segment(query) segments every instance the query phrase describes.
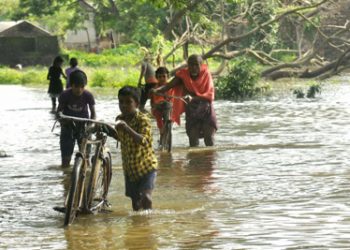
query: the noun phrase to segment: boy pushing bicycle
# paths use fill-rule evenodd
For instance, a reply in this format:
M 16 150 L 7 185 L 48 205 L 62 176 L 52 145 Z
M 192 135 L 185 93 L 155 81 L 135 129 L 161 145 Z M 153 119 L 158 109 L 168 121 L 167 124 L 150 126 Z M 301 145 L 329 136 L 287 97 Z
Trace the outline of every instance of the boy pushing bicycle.
M 87 82 L 87 78 L 85 73 L 81 70 L 77 70 L 72 72 L 70 76 L 70 80 L 71 88 L 69 88 L 62 93 L 59 98 L 59 104 L 57 110 L 57 115 L 60 111 L 65 115 L 78 117 L 83 118 L 89 118 L 94 119 L 96 118 L 95 107 L 95 100 L 92 94 L 88 91 L 84 89 Z M 76 140 L 80 145 L 82 137 L 81 131 L 83 126 L 86 124 L 82 122 L 76 122 L 74 126 L 73 122 L 61 120 L 60 146 L 62 163 L 62 167 L 69 167 L 75 144 Z
M 157 126 L 159 130 L 160 138 L 159 142 L 161 146 L 162 139 L 164 132 L 164 123 L 169 120 L 171 120 L 171 115 L 172 103 L 170 99 L 167 95 L 171 95 L 172 91 L 173 90 L 170 90 L 165 93 L 165 95 L 161 95 L 151 94 L 151 101 L 152 113 L 156 120 Z M 169 72 L 167 68 L 165 67 L 159 67 L 156 71 L 156 77 L 158 82 L 155 87 L 157 88 L 165 85 L 168 81 L 169 76 Z

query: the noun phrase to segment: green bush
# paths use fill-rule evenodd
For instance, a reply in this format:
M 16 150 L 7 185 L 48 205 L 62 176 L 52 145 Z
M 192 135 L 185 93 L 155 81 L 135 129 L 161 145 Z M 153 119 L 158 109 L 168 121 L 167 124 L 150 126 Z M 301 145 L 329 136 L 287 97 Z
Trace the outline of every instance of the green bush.
M 26 70 L 21 73 L 22 77 L 22 84 L 48 84 L 47 75 L 47 70 L 45 69 L 28 69 L 30 70 Z
M 46 79 L 47 73 L 47 69 L 43 68 L 31 68 L 27 69 L 27 68 L 21 71 L 9 68 L 2 68 L 1 66 L 0 71 L 0 84 L 48 84 L 48 82 Z
M 133 68 L 121 68 L 113 69 L 110 68 L 106 69 L 96 69 L 91 72 L 87 72 L 88 78 L 89 86 L 96 87 L 107 87 L 118 88 L 125 85 L 131 85 L 136 86 L 138 81 L 139 72 L 137 69 Z
M 21 72 L 14 69 L 5 68 L 1 68 L 0 71 L 0 83 L 3 84 L 21 84 L 22 82 Z
M 256 65 L 253 61 L 246 59 L 242 59 L 240 60 L 234 62 L 236 62 L 227 75 L 224 76 L 217 79 L 216 86 L 216 94 L 217 98 L 222 99 L 226 99 L 235 100 L 253 97 L 253 96 L 259 92 L 260 88 L 256 86 L 259 78 L 259 72 Z
M 142 56 L 140 56 L 140 51 L 138 45 L 134 44 L 124 44 L 126 45 L 121 45 L 116 48 L 103 50 L 102 53 L 97 54 L 93 53 L 81 52 L 83 51 L 69 50 L 63 52 L 69 55 L 70 58 L 75 57 L 78 59 L 79 65 L 94 67 L 122 66 L 127 67 L 133 66 L 137 63 L 142 60 Z
M 315 98 L 317 94 L 320 94 L 321 92 L 321 84 L 319 83 L 318 83 L 313 82 L 309 83 L 309 86 L 306 92 L 306 97 L 309 98 Z M 305 89 L 301 87 L 299 87 L 294 89 L 293 90 L 293 94 L 296 95 L 296 98 L 304 98 L 305 96 L 305 92 L 304 94 Z
M 309 88 L 307 92 L 307 98 L 314 98 L 317 96 L 315 95 L 321 93 L 321 85 L 319 83 L 315 83 L 313 84 L 312 84 Z

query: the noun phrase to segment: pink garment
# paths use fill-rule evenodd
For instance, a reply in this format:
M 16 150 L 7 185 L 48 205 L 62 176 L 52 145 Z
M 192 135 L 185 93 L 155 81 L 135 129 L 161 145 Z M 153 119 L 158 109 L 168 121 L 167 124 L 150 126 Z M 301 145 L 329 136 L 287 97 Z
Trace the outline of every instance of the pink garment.
M 71 87 L 70 82 L 70 77 L 69 77 L 71 73 L 77 70 L 81 70 L 77 67 L 70 67 L 65 69 L 66 77 L 67 77 L 66 80 L 66 89 L 67 89 Z

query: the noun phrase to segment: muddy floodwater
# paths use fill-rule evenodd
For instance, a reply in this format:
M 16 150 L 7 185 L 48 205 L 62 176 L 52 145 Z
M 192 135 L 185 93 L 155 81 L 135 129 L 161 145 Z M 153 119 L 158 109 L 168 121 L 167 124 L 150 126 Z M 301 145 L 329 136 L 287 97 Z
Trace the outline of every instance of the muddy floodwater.
M 110 212 L 78 217 L 68 229 L 63 229 L 63 215 L 53 210 L 54 206 L 62 206 L 70 175 L 70 170 L 60 169 L 59 128 L 51 132 L 54 121 L 53 115 L 49 113 L 51 104 L 44 88 L 0 85 L 0 149 L 12 157 L 0 158 L 0 249 L 229 249 L 350 249 L 350 77 L 341 77 L 338 84 L 324 83 L 321 95 L 315 99 L 296 99 L 289 90 L 264 98 L 243 102 L 217 101 L 216 108 L 220 127 L 216 137 L 216 147 L 204 149 L 202 141 L 200 148 L 189 149 L 184 126 L 174 128 L 174 151 L 170 154 L 157 152 L 159 171 L 153 198 L 155 209 L 151 212 L 132 212 L 130 200 L 124 196 L 124 187 L 120 151 L 112 140 L 108 142 L 113 154 L 113 177 L 109 197 L 112 207 Z M 95 94 L 97 117 L 106 121 L 112 121 L 119 112 L 115 93 L 102 94 L 92 90 Z M 154 129 L 155 141 L 158 133 Z

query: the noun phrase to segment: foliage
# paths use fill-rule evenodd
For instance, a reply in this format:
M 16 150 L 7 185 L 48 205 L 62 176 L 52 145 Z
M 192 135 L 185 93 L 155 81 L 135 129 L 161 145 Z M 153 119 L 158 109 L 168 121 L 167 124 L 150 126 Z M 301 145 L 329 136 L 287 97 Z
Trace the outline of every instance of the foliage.
M 296 98 L 304 98 L 305 96 L 305 92 L 304 94 L 303 89 L 299 88 L 293 90 L 293 94 L 296 95 Z
M 321 85 L 318 83 L 311 83 L 309 86 L 308 90 L 307 88 L 306 97 L 309 98 L 315 98 L 316 96 L 316 94 L 320 94 L 321 92 Z M 296 98 L 304 98 L 305 96 L 305 94 L 303 88 L 300 88 L 300 87 L 293 90 L 293 94 L 296 95 Z
M 94 87 L 107 87 L 118 88 L 125 85 L 129 85 L 136 86 L 139 74 L 138 70 L 130 68 L 129 69 L 121 68 L 114 68 L 116 69 L 109 68 L 105 68 L 103 69 L 94 69 L 93 71 L 87 72 L 88 77 L 89 81 L 89 86 Z
M 3 21 L 10 19 L 12 14 L 14 10 L 18 8 L 19 2 L 19 0 L 2 0 L 5 2 L 1 2 L 0 15 L 0 20 L 5 20 Z
M 164 9 L 160 8 L 156 8 L 151 4 L 147 1 L 137 1 L 130 0 L 126 1 L 120 1 L 119 7 L 121 10 L 119 19 L 113 19 L 114 23 L 110 26 L 117 32 L 126 34 L 127 41 L 139 42 L 142 46 L 151 46 L 153 38 L 157 36 L 165 25 L 165 19 L 166 13 Z
M 47 77 L 47 70 L 44 68 L 33 68 L 31 69 L 27 69 L 23 71 L 22 78 L 21 77 L 22 84 L 35 84 L 40 83 L 38 84 L 44 83 L 44 84 L 48 82 Z
M 268 52 L 276 45 L 277 41 L 278 23 L 271 23 L 271 24 L 262 29 L 256 33 L 252 36 L 246 37 L 248 38 L 243 39 L 242 44 L 246 47 L 250 47 L 256 49 L 260 49 L 266 52 Z M 252 9 L 250 15 L 248 15 L 248 24 L 247 28 L 252 29 L 270 20 L 274 17 L 276 9 L 276 4 L 272 1 L 273 2 L 268 1 L 267 3 L 264 1 L 256 1 L 248 0 L 246 5 L 250 5 Z
M 297 57 L 296 53 L 292 53 L 280 52 L 281 53 L 276 53 L 275 52 L 274 57 L 277 59 L 283 62 L 286 62 L 287 63 L 295 61 L 297 58 Z
M 315 98 L 316 94 L 321 93 L 321 88 L 320 84 L 312 84 L 309 88 L 307 92 L 307 98 Z
M 246 59 L 241 59 L 236 61 L 236 63 L 233 68 L 229 71 L 227 75 L 219 78 L 216 83 L 216 94 L 218 98 L 238 100 L 239 99 L 249 98 L 254 96 L 258 92 L 258 88 L 256 85 L 259 78 L 259 72 L 255 63 L 256 62 Z
M 13 69 L 5 68 L 0 68 L 0 84 L 47 84 L 46 76 L 47 74 L 47 69 L 39 68 L 34 68 L 28 69 L 21 71 Z
M 136 86 L 139 74 L 139 70 L 133 67 L 129 68 L 117 68 L 107 67 L 101 68 L 83 67 L 83 70 L 87 73 L 88 81 L 88 85 L 92 87 L 110 87 L 115 88 L 120 87 L 126 85 L 132 85 Z M 48 81 L 46 78 L 48 69 L 44 67 L 28 67 L 21 71 L 4 67 L 0 67 L 0 84 L 23 84 L 44 85 L 48 85 Z
M 128 67 L 133 66 L 143 59 L 139 57 L 140 49 L 136 44 L 126 44 L 116 47 L 118 48 L 105 50 L 99 54 L 89 53 L 80 51 L 70 50 L 63 51 L 64 54 L 68 54 L 70 58 L 74 57 L 78 58 L 79 64 L 91 67 L 100 67 L 115 66 Z
M 21 72 L 18 71 L 13 69 L 4 68 L 0 68 L 0 83 L 5 84 L 20 84 L 22 83 L 21 78 Z

